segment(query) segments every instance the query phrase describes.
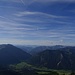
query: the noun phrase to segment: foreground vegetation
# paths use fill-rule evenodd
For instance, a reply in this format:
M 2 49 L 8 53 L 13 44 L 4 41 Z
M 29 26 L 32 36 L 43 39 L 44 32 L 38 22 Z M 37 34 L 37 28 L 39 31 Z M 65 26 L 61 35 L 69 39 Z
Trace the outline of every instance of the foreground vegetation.
M 24 62 L 21 63 L 13 65 L 10 65 L 9 68 L 11 70 L 14 72 L 19 73 L 21 75 L 75 75 L 75 73 L 73 73 L 69 70 L 65 71 L 66 70 L 56 70 L 48 69 L 44 67 L 40 68 L 41 67 L 38 68 L 32 65 L 28 64 Z

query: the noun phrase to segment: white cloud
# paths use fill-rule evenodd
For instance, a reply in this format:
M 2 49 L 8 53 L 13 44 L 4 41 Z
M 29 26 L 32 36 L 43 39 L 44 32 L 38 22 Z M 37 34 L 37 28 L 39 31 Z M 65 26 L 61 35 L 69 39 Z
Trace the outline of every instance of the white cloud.
M 20 3 L 26 6 L 30 5 L 31 4 L 37 0 L 0 0 L 0 1 L 9 2 Z
M 68 18 L 64 16 L 58 16 L 54 15 L 41 12 L 36 12 L 24 11 L 25 12 L 20 12 L 16 14 L 13 14 L 19 17 L 26 16 L 30 16 L 30 15 L 34 16 L 38 15 L 39 16 L 43 16 L 51 18 Z
M 75 37 L 75 34 L 68 34 L 65 36 L 70 37 Z
M 63 2 L 75 2 L 75 0 L 0 0 L 2 1 L 6 1 L 11 2 L 9 1 L 14 2 L 19 2 L 23 1 L 25 3 L 31 2 L 31 3 L 36 1 L 39 2 L 58 2 L 56 1 Z
M 19 0 L 0 0 L 1 1 L 12 2 L 22 2 Z
M 75 0 L 38 0 L 36 1 L 43 2 L 75 2 Z

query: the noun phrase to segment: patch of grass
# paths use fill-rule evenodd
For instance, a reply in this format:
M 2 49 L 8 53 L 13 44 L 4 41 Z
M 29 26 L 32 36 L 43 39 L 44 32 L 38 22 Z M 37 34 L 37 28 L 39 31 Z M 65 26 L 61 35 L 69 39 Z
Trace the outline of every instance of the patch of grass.
M 51 72 L 37 72 L 37 73 L 42 75 L 43 74 L 49 74 Z
M 71 71 L 69 70 L 59 70 L 49 69 L 45 67 L 36 67 L 27 63 L 23 62 L 20 63 L 15 65 L 10 65 L 11 68 L 16 71 L 21 71 L 25 69 L 25 68 L 30 70 L 34 70 L 36 72 L 40 75 L 52 75 L 55 74 L 53 75 L 58 75 L 55 73 L 58 73 L 60 75 L 70 75 L 71 73 Z M 51 73 L 52 73 L 52 74 L 51 74 Z
M 53 70 L 56 71 L 58 73 L 60 74 L 58 75 L 70 75 L 71 73 L 71 71 L 69 70 Z

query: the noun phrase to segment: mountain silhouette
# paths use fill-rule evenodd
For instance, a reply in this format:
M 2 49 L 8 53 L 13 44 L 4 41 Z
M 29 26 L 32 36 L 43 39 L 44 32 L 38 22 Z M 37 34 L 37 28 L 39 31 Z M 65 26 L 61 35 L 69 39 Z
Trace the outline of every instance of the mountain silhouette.
M 10 44 L 2 44 L 4 45 L 0 45 L 0 65 L 5 65 L 14 64 L 19 62 L 26 61 L 29 57 L 30 59 L 31 55 L 20 49 Z

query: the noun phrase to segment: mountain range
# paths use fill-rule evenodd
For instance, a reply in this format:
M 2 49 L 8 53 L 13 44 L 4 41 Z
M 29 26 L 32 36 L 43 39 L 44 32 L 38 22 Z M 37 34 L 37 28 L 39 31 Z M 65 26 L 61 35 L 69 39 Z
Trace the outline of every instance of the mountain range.
M 46 50 L 39 53 L 33 56 L 29 62 L 33 65 L 41 67 L 46 67 L 52 69 L 59 69 L 70 70 L 74 70 L 75 68 L 75 47 L 67 47 L 63 48 L 55 50 Z
M 16 45 L 16 47 L 17 47 L 32 55 L 34 55 L 43 51 L 48 50 L 46 49 L 51 50 L 55 50 L 66 47 L 66 46 L 59 45 L 51 46 L 35 46 L 31 45 L 33 46 L 28 46 Z
M 17 63 L 24 61 L 26 61 L 30 56 L 31 58 L 31 55 L 24 51 L 10 44 L 2 44 L 4 45 L 0 45 L 0 65 L 14 64 Z
M 10 44 L 2 44 L 4 45 L 0 45 L 0 65 L 5 65 L 3 66 L 13 64 L 17 64 L 21 62 L 25 62 L 32 65 L 39 67 L 45 67 L 51 69 L 58 69 L 71 70 L 75 70 L 75 47 L 67 46 L 55 46 L 49 47 L 51 46 L 47 47 L 49 46 L 41 46 L 34 48 L 33 47 L 33 51 L 34 53 L 30 54 L 23 50 L 19 48 L 17 48 L 17 47 Z M 35 49 L 35 52 L 34 51 Z

